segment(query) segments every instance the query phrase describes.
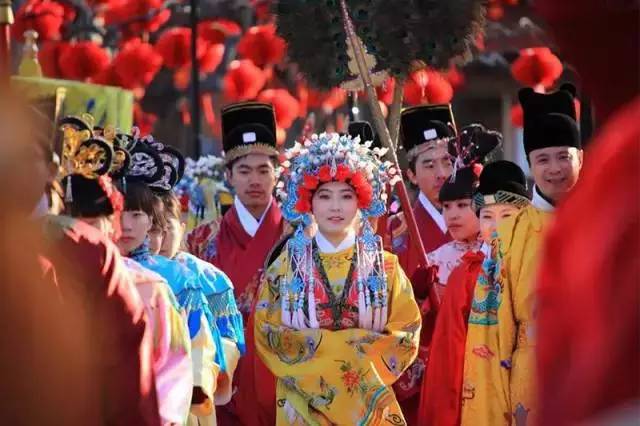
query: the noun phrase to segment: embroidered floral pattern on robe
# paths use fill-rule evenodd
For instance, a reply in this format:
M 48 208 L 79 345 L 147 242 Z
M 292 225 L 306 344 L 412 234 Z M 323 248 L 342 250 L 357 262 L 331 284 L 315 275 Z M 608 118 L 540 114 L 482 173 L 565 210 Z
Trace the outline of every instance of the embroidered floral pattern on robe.
M 354 327 L 358 324 L 356 286 L 351 284 L 354 275 L 353 260 L 353 248 L 333 254 L 317 254 L 316 259 L 320 264 L 315 273 L 322 284 L 316 284 L 315 293 L 320 328 L 299 330 L 288 328 L 282 324 L 279 285 L 288 272 L 287 252 L 282 253 L 266 273 L 256 310 L 255 334 L 258 352 L 266 364 L 278 378 L 277 395 L 277 425 L 378 425 L 383 424 L 402 425 L 406 423 L 391 387 L 403 371 L 411 364 L 417 353 L 420 326 L 420 312 L 413 296 L 411 285 L 400 268 L 396 257 L 388 253 L 384 255 L 385 269 L 388 277 L 389 311 L 388 321 L 383 334 Z

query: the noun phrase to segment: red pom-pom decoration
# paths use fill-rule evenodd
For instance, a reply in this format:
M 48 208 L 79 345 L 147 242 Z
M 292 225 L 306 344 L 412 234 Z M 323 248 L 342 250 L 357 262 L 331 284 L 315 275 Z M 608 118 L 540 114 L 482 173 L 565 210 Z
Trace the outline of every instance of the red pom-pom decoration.
M 71 44 L 63 50 L 58 63 L 63 77 L 67 79 L 78 80 L 83 81 L 97 76 L 108 68 L 110 59 L 109 55 L 105 49 L 90 41 L 83 41 Z
M 243 36 L 238 44 L 237 49 L 240 56 L 244 58 L 249 59 L 256 65 L 260 67 L 277 64 L 281 62 L 285 55 L 286 47 L 285 41 L 275 33 L 275 25 L 271 24 L 251 27 Z
M 257 101 L 272 104 L 274 108 L 277 126 L 287 130 L 299 116 L 300 106 L 298 100 L 291 95 L 286 89 L 267 89 L 260 93 L 257 98 Z
M 406 103 L 410 105 L 429 104 L 437 104 L 450 102 L 453 96 L 453 89 L 451 85 L 439 72 L 427 69 L 421 69 L 410 74 L 404 86 L 404 98 Z
M 139 39 L 132 39 L 124 44 L 120 51 L 114 59 L 112 64 L 114 72 L 117 76 L 121 86 L 130 89 L 145 87 L 151 82 L 156 74 L 162 66 L 162 58 L 157 52 L 152 45 L 143 42 Z
M 233 60 L 230 64 L 227 72 L 223 80 L 223 90 L 225 99 L 229 102 L 239 102 L 254 99 L 258 94 L 266 82 L 266 78 L 261 69 L 257 67 L 249 60 Z
M 55 1 L 49 0 L 30 0 L 23 4 L 18 10 L 15 17 L 15 22 L 11 27 L 12 35 L 16 40 L 24 41 L 24 32 L 28 30 L 33 30 L 37 32 L 40 40 L 46 41 L 60 39 L 63 25 L 67 20 L 72 18 L 63 5 Z
M 523 85 L 533 87 L 541 86 L 545 88 L 550 88 L 563 72 L 563 67 L 562 63 L 558 57 L 552 53 L 550 49 L 545 47 L 531 48 L 520 50 L 520 56 L 515 60 L 511 66 L 511 71 L 514 78 Z

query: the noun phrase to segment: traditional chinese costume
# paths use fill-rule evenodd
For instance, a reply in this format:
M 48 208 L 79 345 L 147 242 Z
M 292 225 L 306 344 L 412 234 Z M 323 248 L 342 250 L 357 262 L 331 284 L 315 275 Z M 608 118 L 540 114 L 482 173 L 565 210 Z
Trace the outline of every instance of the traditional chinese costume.
M 491 259 L 478 280 L 472 304 L 465 353 L 462 423 L 471 425 L 532 424 L 536 422 L 537 410 L 535 380 L 535 282 L 540 246 L 554 207 L 535 186 L 532 204 L 498 226 L 498 233 Z M 574 97 L 576 89 L 563 86 L 559 91 L 546 95 L 533 93 L 532 89 L 523 89 L 520 94 L 525 120 L 525 150 L 527 154 L 532 150 L 552 146 L 580 146 L 575 115 Z
M 488 245 L 483 245 L 482 250 L 470 251 L 463 255 L 458 266 L 454 268 L 448 278 L 448 283 L 439 309 L 433 336 L 427 369 L 422 387 L 418 424 L 450 426 L 460 425 L 462 394 L 463 372 L 467 327 L 475 286 L 485 260 L 489 255 Z M 481 214 L 481 209 L 492 204 L 509 204 L 521 208 L 529 204 L 529 197 L 526 187 L 526 179 L 523 172 L 516 164 L 506 161 L 498 161 L 489 164 L 483 169 L 474 198 L 473 206 L 477 214 Z

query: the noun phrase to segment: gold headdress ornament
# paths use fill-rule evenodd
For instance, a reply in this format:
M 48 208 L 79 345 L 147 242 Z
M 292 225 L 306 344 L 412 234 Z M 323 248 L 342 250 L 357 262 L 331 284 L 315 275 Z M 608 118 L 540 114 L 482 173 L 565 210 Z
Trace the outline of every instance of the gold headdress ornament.
M 88 114 L 84 114 L 80 117 L 72 116 L 62 118 L 60 127 L 63 134 L 63 144 L 61 166 L 61 178 L 74 174 L 80 175 L 89 179 L 96 179 L 106 174 L 111 170 L 114 157 L 113 148 L 108 141 L 93 134 L 94 118 Z M 71 179 L 68 179 L 65 197 L 65 201 L 72 201 Z

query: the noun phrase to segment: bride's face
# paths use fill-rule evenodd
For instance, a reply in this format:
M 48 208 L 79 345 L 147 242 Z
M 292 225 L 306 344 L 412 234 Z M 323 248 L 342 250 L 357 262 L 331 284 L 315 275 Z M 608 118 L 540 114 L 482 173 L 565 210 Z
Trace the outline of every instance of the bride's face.
M 345 234 L 355 227 L 355 221 L 358 210 L 358 202 L 356 194 L 353 188 L 349 185 L 343 182 L 331 182 L 321 185 L 315 192 L 312 199 L 312 212 L 319 231 L 324 235 L 328 237 L 333 236 L 340 236 Z

